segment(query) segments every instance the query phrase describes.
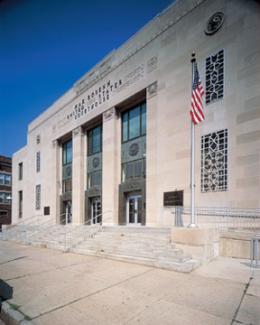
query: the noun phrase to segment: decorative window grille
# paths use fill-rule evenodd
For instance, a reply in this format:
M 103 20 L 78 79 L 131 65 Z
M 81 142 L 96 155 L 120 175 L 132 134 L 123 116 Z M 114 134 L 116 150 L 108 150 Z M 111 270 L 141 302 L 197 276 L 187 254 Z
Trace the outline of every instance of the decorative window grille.
M 36 185 L 36 210 L 40 210 L 41 206 L 41 185 Z
M 40 172 L 40 152 L 37 152 L 36 155 L 36 172 Z
M 206 135 L 202 137 L 201 142 L 201 192 L 210 192 L 223 191 L 227 190 L 228 172 L 227 163 L 228 165 L 228 131 L 229 130 L 225 129 L 220 131 L 211 133 Z
M 220 50 L 219 52 L 213 55 L 212 55 L 206 59 L 206 104 L 210 104 L 212 102 L 221 98 L 223 98 L 224 94 L 224 50 Z

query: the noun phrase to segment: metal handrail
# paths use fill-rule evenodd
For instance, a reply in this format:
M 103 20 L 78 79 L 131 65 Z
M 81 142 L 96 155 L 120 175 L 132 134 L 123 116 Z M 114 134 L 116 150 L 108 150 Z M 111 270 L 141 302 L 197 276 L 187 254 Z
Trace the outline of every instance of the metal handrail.
M 39 227 L 40 224 L 41 226 L 49 223 L 50 221 L 50 219 L 46 220 L 44 220 L 46 221 L 41 223 L 36 224 L 32 223 L 26 223 L 26 227 L 27 226 L 24 231 L 25 233 L 25 242 L 28 242 L 29 238 L 30 237 L 34 235 L 34 234 L 39 232 L 40 231 L 39 228 L 35 230 L 32 234 L 29 235 L 29 231 L 28 226 L 33 227 L 31 226 Z M 13 225 L 13 227 L 9 228 L 7 228 L 4 232 L 4 236 L 6 236 L 9 232 L 13 230 L 14 227 L 19 226 L 17 227 L 21 226 L 20 224 L 17 224 Z M 27 221 L 30 219 L 35 219 L 33 218 L 28 218 Z
M 255 229 L 260 228 L 260 208 L 252 209 L 229 208 L 221 207 L 196 207 L 195 211 L 195 215 L 197 218 L 197 222 L 199 226 L 206 227 L 210 226 L 210 227 L 225 231 L 228 229 Z M 186 220 L 190 214 L 190 207 L 186 206 L 186 207 L 179 206 L 178 208 L 177 206 L 172 209 L 172 212 L 175 216 L 175 222 L 176 218 L 181 220 L 183 224 L 188 225 L 190 220 Z
M 103 212 L 94 217 L 94 220 L 98 220 L 98 218 L 101 218 L 101 222 L 97 222 L 93 224 L 92 224 L 93 220 L 93 218 L 86 221 L 82 224 L 78 225 L 79 226 L 84 226 L 89 224 L 94 226 L 98 226 L 99 227 L 94 230 L 96 230 L 95 233 L 91 233 L 90 236 L 91 238 L 95 234 L 102 230 L 102 216 L 107 213 L 112 213 L 111 209 L 107 211 Z M 82 242 L 86 240 L 86 238 L 84 235 L 83 240 L 82 240 L 76 243 L 76 244 L 73 242 L 70 243 L 69 248 L 67 248 L 67 238 L 65 238 L 65 246 L 64 251 L 68 251 L 68 249 L 74 247 L 72 246 L 78 245 Z M 74 232 L 78 231 L 78 228 L 70 228 L 72 229 L 67 229 L 68 231 L 68 233 L 66 233 L 66 237 L 69 233 L 70 237 L 73 237 L 71 236 Z M 89 233 L 88 234 L 89 236 Z
M 246 217 L 250 218 L 251 217 L 260 218 L 260 210 L 259 208 L 253 209 L 254 208 L 248 209 L 231 208 L 219 207 L 196 207 L 195 212 L 198 215 L 212 216 L 235 217 Z M 190 214 L 190 207 L 180 207 L 182 206 L 176 208 L 179 208 L 182 210 L 182 214 Z
M 7 229 L 10 229 L 18 225 L 28 224 L 28 220 L 29 221 L 36 219 L 38 222 L 36 223 L 39 223 L 39 220 L 42 216 L 43 218 L 43 215 L 39 216 L 38 214 L 37 216 L 35 216 L 28 218 L 22 219 L 17 221 L 17 223 L 9 225 L 7 225 Z M 51 217 L 49 217 L 48 221 L 52 220 L 51 219 Z M 29 222 L 29 224 L 32 224 L 32 222 Z
M 97 226 L 95 228 L 95 232 L 87 233 L 88 236 L 91 237 L 98 232 L 102 230 L 102 216 L 113 211 L 109 210 L 95 216 L 95 217 L 86 221 L 82 224 L 75 227 L 68 227 L 64 227 L 64 252 L 67 252 L 69 249 L 87 239 L 85 235 L 80 241 L 75 241 L 73 237 L 73 233 L 79 230 L 79 226 L 89 225 L 93 224 L 93 226 Z M 35 216 L 27 219 L 25 224 L 25 222 L 13 225 L 12 229 L 6 229 L 6 235 L 7 237 L 9 232 L 13 230 L 14 226 L 27 225 L 24 230 L 25 234 L 24 242 L 29 243 L 31 238 L 34 237 L 41 232 L 48 232 L 52 228 L 57 225 L 51 224 L 46 228 L 42 229 L 42 227 L 48 224 L 52 220 L 50 219 L 46 220 L 41 223 L 34 223 L 28 223 L 28 220 L 32 220 L 39 217 Z M 66 226 L 66 217 L 62 217 L 67 213 L 60 214 L 60 224 L 62 227 L 63 223 Z M 93 221 L 98 221 L 99 217 L 101 221 L 93 223 Z M 68 240 L 68 236 L 70 236 L 70 243 Z M 35 229 L 31 228 L 35 226 Z

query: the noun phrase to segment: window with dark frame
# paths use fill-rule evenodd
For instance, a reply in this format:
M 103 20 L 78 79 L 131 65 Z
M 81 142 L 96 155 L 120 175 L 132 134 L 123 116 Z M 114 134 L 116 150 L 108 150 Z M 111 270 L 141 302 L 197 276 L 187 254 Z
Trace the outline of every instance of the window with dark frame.
M 18 165 L 18 176 L 19 180 L 22 180 L 23 178 L 23 164 L 21 161 Z
M 10 174 L 0 173 L 0 185 L 11 186 L 12 178 Z
M 41 163 L 40 158 L 40 152 L 39 150 L 36 154 L 36 172 L 40 172 L 40 167 Z
M 122 113 L 121 117 L 122 121 L 122 144 L 126 143 L 129 141 L 143 137 L 146 135 L 146 102 L 143 102 Z M 139 178 L 145 178 L 146 172 L 146 159 L 144 158 L 142 159 L 135 159 L 137 160 L 122 163 L 122 181 L 124 182 L 132 179 Z
M 21 218 L 22 218 L 23 214 L 23 191 L 19 191 L 18 194 L 18 217 Z
M 63 193 L 72 192 L 72 141 L 71 139 L 62 144 L 62 189 Z
M 122 141 L 123 143 L 139 137 L 142 136 L 146 135 L 146 103 L 143 103 L 138 105 L 123 113 L 122 114 Z
M 3 204 L 10 205 L 12 200 L 12 197 L 11 192 L 9 192 L 1 191 L 0 194 L 0 203 Z
M 102 126 L 100 125 L 88 131 L 88 156 L 98 153 L 102 151 Z
M 228 129 L 218 131 L 202 136 L 201 141 L 201 192 L 209 192 L 226 191 L 228 188 Z
M 100 154 L 102 151 L 102 125 L 98 125 L 87 132 L 87 137 L 88 141 L 87 150 L 88 159 L 91 159 L 91 156 Z M 95 168 L 96 169 L 88 171 L 87 179 L 87 183 L 89 189 L 95 186 L 101 186 L 102 184 L 102 164 L 98 164 Z M 97 157 L 93 159 L 93 163 L 95 160 L 100 161 L 101 157 Z

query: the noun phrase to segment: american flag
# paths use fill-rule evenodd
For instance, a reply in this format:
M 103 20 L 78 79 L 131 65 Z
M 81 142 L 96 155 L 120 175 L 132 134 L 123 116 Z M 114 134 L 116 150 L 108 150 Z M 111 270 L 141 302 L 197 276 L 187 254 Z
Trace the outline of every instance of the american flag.
M 192 86 L 191 107 L 190 113 L 191 117 L 192 120 L 195 125 L 200 123 L 201 122 L 205 119 L 203 108 L 202 98 L 204 94 L 204 90 L 201 83 L 198 70 L 196 61 L 192 64 L 194 64 L 194 71 L 193 75 L 194 77 Z

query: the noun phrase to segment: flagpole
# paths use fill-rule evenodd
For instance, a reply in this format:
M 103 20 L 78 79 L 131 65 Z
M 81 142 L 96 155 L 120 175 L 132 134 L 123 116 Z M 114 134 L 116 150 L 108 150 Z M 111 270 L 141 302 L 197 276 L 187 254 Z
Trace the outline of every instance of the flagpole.
M 190 205 L 190 223 L 187 227 L 194 228 L 198 227 L 196 222 L 195 205 L 195 125 L 191 119 L 191 172 L 190 179 L 191 183 L 190 186 L 191 190 Z M 196 60 L 195 55 L 195 53 L 192 53 L 191 63 L 192 67 L 192 83 L 191 92 L 192 92 L 194 76 L 194 64 Z

